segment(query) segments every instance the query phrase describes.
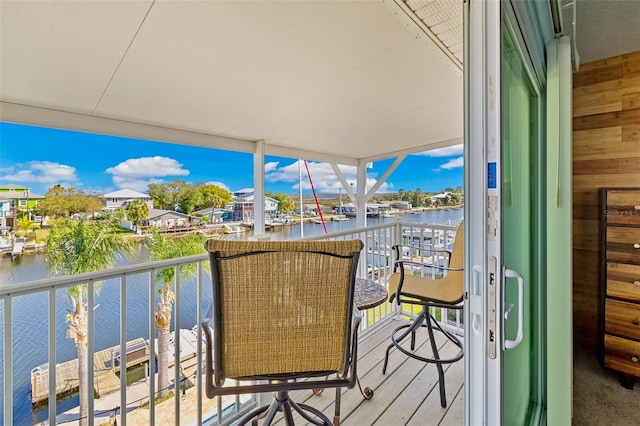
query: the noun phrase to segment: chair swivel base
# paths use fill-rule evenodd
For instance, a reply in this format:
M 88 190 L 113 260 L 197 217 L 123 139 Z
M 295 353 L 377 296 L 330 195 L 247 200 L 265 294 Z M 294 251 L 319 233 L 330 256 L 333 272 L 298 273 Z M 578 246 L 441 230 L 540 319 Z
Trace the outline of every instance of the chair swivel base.
M 452 363 L 462 359 L 464 354 L 462 342 L 456 336 L 442 328 L 432 315 L 428 312 L 428 308 L 425 307 L 422 313 L 411 323 L 397 327 L 391 334 L 392 343 L 388 345 L 383 366 L 383 374 L 385 374 L 387 368 L 390 350 L 394 347 L 409 357 L 428 363 L 435 363 L 438 371 L 441 406 L 446 408 L 446 399 L 444 375 L 444 370 L 442 365 Z M 441 360 L 434 337 L 433 326 L 435 325 L 437 331 L 441 332 L 450 341 L 460 348 L 459 353 L 454 357 Z M 422 327 L 426 327 L 428 332 L 433 355 L 431 358 L 418 355 L 414 352 L 415 348 L 415 332 Z M 411 335 L 410 351 L 404 348 L 401 344 L 404 339 Z M 396 335 L 401 332 L 399 336 Z
M 303 417 L 306 421 L 319 426 L 334 426 L 329 418 L 317 409 L 306 404 L 299 404 L 289 398 L 288 392 L 284 391 L 280 391 L 275 394 L 274 401 L 269 405 L 262 406 L 251 411 L 238 422 L 236 426 L 243 426 L 252 420 L 252 425 L 257 425 L 259 416 L 266 412 L 262 425 L 266 426 L 271 424 L 277 412 L 282 412 L 284 415 L 285 425 L 290 426 L 294 426 L 293 411 L 295 411 Z M 313 414 L 312 417 L 309 413 Z

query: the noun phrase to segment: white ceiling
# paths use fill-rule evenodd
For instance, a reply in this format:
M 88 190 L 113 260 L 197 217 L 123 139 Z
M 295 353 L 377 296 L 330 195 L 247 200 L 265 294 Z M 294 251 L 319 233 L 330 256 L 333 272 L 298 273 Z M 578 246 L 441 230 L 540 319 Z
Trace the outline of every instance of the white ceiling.
M 294 1 L 177 1 L 173 0 L 105 1 L 0 1 L 0 120 L 252 152 L 256 140 L 265 140 L 265 153 L 350 164 L 461 143 L 463 128 L 461 0 Z M 577 0 L 576 42 L 581 63 L 640 49 L 640 0 Z M 572 7 L 563 8 L 564 28 L 571 30 Z
M 462 143 L 462 73 L 455 63 L 409 19 L 396 2 L 333 2 L 115 1 L 93 2 L 46 1 L 42 2 L 1 1 L 2 58 L 0 88 L 3 121 L 18 116 L 19 120 L 112 132 L 210 146 L 222 141 L 233 145 L 234 140 L 214 138 L 208 135 L 251 141 L 266 140 L 266 153 L 285 154 L 300 150 L 316 152 L 306 158 L 330 156 L 346 164 L 362 159 L 387 158 L 392 153 Z

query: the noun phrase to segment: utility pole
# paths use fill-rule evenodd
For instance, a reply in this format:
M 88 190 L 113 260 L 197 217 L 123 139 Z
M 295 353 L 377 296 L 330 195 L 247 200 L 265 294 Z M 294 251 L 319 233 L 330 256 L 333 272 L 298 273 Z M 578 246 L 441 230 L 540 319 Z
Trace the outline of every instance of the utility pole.
M 12 198 L 13 213 L 11 231 L 15 232 L 17 228 L 17 214 L 18 208 L 19 198 Z
M 339 208 L 338 215 L 339 227 L 339 231 L 341 231 L 342 215 L 342 183 L 341 186 L 339 188 Z
M 29 188 L 26 188 L 25 192 L 26 202 L 27 217 L 29 221 L 31 220 L 29 206 Z

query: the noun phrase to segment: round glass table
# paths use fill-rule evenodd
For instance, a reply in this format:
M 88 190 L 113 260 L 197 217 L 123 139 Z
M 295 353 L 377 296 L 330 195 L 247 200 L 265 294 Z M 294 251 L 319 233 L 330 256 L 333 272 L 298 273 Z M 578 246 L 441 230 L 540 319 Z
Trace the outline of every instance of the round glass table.
M 354 296 L 354 302 L 359 310 L 369 309 L 378 306 L 387 300 L 388 294 L 387 289 L 383 286 L 374 281 L 367 279 L 357 278 L 356 281 Z

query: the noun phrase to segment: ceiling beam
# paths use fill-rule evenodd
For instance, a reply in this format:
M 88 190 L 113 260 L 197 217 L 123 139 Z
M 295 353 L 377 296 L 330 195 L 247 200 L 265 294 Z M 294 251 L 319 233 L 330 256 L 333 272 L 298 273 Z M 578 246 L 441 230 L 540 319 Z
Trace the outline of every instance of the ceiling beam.
M 252 153 L 255 151 L 255 141 L 250 141 L 172 128 L 101 117 L 52 109 L 7 102 L 0 102 L 0 120 L 13 123 L 75 131 L 155 141 L 176 143 L 211 148 Z

